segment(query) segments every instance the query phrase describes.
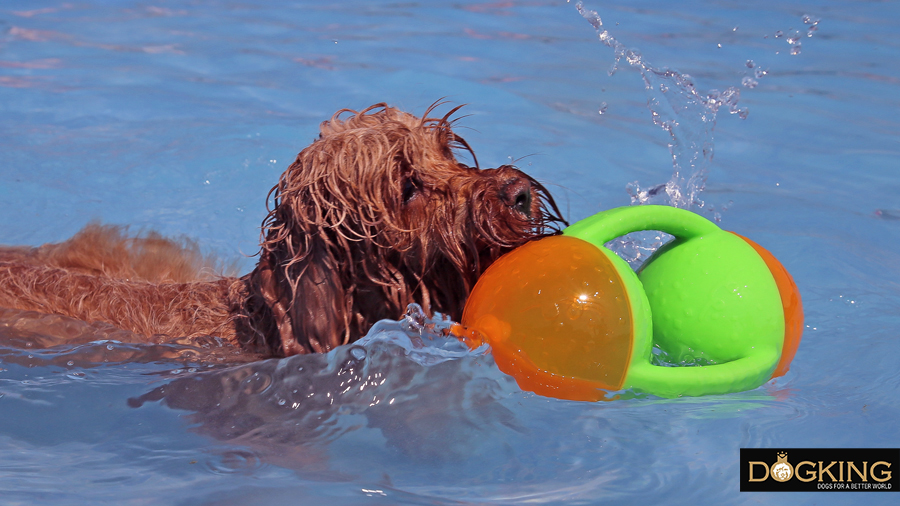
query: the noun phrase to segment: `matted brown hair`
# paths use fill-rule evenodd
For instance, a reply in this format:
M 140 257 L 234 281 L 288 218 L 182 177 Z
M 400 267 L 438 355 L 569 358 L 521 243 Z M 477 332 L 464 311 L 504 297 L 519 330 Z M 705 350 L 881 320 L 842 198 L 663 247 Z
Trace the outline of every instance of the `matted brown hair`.
M 481 272 L 501 254 L 536 237 L 556 233 L 564 222 L 550 194 L 541 184 L 510 165 L 481 171 L 469 145 L 451 129 L 458 106 L 439 118 L 431 117 L 438 101 L 420 118 L 380 103 L 359 111 L 343 109 L 321 125 L 319 138 L 301 152 L 269 193 L 270 210 L 262 225 L 263 233 L 259 265 L 246 279 L 249 297 L 244 306 L 245 337 L 276 355 L 326 351 L 359 337 L 378 319 L 398 317 L 410 302 L 419 302 L 427 312 L 439 311 L 458 318 L 466 298 Z M 475 168 L 458 162 L 453 153 L 460 148 L 472 154 Z
M 321 125 L 319 138 L 302 151 L 268 194 L 268 214 L 263 222 L 259 263 L 252 272 L 240 278 L 203 276 L 210 264 L 192 243 L 168 240 L 152 233 L 130 238 L 122 227 L 90 225 L 67 242 L 34 248 L 20 247 L 0 248 L 0 306 L 72 317 L 89 322 L 105 322 L 157 342 L 172 337 L 194 339 L 212 335 L 243 346 L 243 350 L 273 357 L 325 351 L 363 336 L 378 319 L 398 318 L 410 302 L 418 302 L 429 314 L 438 311 L 459 319 L 466 299 L 481 273 L 500 255 L 534 238 L 556 233 L 565 222 L 545 187 L 511 165 L 481 170 L 468 143 L 452 131 L 454 109 L 441 117 L 430 117 L 438 103 L 429 108 L 421 119 L 380 103 L 361 111 L 342 110 Z M 474 168 L 458 161 L 453 152 L 463 150 L 473 155 Z

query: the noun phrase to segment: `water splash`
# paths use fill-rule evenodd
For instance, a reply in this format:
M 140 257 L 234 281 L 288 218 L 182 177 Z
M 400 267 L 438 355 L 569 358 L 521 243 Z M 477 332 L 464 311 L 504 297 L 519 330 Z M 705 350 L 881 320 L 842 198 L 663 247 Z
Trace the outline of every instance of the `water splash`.
M 804 36 L 804 32 L 797 29 L 789 29 L 787 36 L 783 30 L 776 30 L 773 35 L 775 39 L 779 39 L 784 38 L 786 42 L 790 45 L 790 49 L 789 54 L 794 55 L 799 55 L 802 47 L 802 40 Z M 818 26 L 821 20 L 809 14 L 804 14 L 800 19 L 806 27 L 805 32 L 805 38 L 811 38 L 818 30 Z M 776 54 L 780 54 L 780 51 L 776 51 Z M 764 38 L 768 38 L 767 34 Z
M 804 34 L 799 30 L 792 30 L 791 35 L 786 38 L 787 42 L 791 45 L 790 54 L 792 55 L 796 55 L 800 54 L 802 44 L 801 42 Z M 805 34 L 807 38 L 812 37 L 817 30 L 820 19 L 819 19 L 806 14 L 801 17 L 803 23 L 807 26 Z
M 625 186 L 633 205 L 657 204 L 705 212 L 715 221 L 721 221 L 721 214 L 731 204 L 714 206 L 700 198 L 705 187 L 714 153 L 713 131 L 715 127 L 718 111 L 725 110 L 743 119 L 747 118 L 749 109 L 740 105 L 740 88 L 732 85 L 723 90 L 712 89 L 705 93 L 699 91 L 690 76 L 665 67 L 657 68 L 645 60 L 638 49 L 628 48 L 605 29 L 601 18 L 596 11 L 586 9 L 581 1 L 575 6 L 581 16 L 593 26 L 601 43 L 613 50 L 614 60 L 608 72 L 611 76 L 618 71 L 623 61 L 640 72 L 648 95 L 647 104 L 653 123 L 667 132 L 671 138 L 668 146 L 672 159 L 673 173 L 666 183 L 643 186 L 637 180 Z M 636 269 L 662 245 L 673 237 L 664 233 L 649 231 L 624 236 L 606 244 Z M 748 90 L 757 87 L 760 80 L 768 74 L 768 70 L 760 67 L 752 60 L 746 60 L 747 73 L 739 84 Z M 791 55 L 798 55 L 801 49 L 802 31 L 790 30 L 788 34 L 779 30 L 774 33 L 775 39 L 784 39 L 791 47 Z M 806 28 L 806 36 L 811 38 L 817 30 L 820 20 L 808 14 L 801 18 Z M 607 105 L 604 101 L 600 107 L 600 115 L 606 111 Z
M 644 186 L 636 181 L 628 184 L 626 188 L 634 204 L 659 204 L 694 210 L 705 209 L 705 203 L 699 196 L 704 189 L 708 174 L 708 166 L 713 157 L 713 132 L 717 113 L 722 108 L 745 119 L 748 113 L 747 108 L 739 106 L 740 90 L 735 87 L 702 93 L 697 90 L 690 76 L 667 68 L 656 68 L 644 59 L 639 50 L 626 47 L 606 30 L 598 13 L 584 8 L 583 2 L 577 2 L 576 9 L 597 31 L 600 42 L 614 50 L 614 62 L 608 73 L 612 75 L 619 69 L 623 59 L 628 65 L 637 69 L 642 76 L 648 95 L 647 103 L 653 123 L 667 132 L 670 136 L 669 150 L 672 157 L 673 171 L 671 178 L 666 183 Z M 716 210 L 713 217 L 718 221 L 721 217 Z M 636 246 L 635 252 L 642 248 Z
M 653 123 L 667 132 L 671 138 L 668 147 L 672 158 L 673 172 L 668 182 L 643 187 L 637 180 L 628 184 L 626 188 L 633 205 L 658 204 L 698 211 L 702 209 L 711 212 L 714 220 L 719 221 L 725 206 L 715 207 L 707 205 L 700 197 L 708 177 L 708 166 L 713 157 L 713 132 L 718 111 L 723 108 L 743 119 L 748 116 L 748 108 L 738 106 L 741 91 L 735 87 L 729 87 L 723 91 L 713 89 L 704 94 L 698 91 L 690 76 L 667 68 L 658 69 L 645 60 L 639 50 L 627 47 L 612 36 L 603 26 L 602 20 L 596 11 L 585 9 L 582 2 L 577 2 L 576 9 L 596 30 L 601 43 L 614 50 L 614 62 L 609 71 L 609 75 L 615 74 L 623 60 L 641 73 L 648 95 L 647 104 Z M 647 231 L 625 235 L 606 244 L 636 269 L 659 248 L 673 238 L 668 234 L 656 231 Z M 757 82 L 745 80 L 742 85 L 753 88 Z M 752 68 L 754 64 L 748 60 L 748 67 Z M 606 109 L 601 104 L 601 113 Z

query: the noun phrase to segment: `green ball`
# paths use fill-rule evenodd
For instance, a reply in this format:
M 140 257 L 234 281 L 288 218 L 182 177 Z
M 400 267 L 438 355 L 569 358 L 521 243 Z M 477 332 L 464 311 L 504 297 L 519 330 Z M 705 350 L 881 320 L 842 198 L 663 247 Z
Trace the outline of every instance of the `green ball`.
M 785 312 L 777 283 L 765 261 L 745 239 L 721 229 L 713 223 L 691 212 L 666 206 L 636 206 L 612 209 L 581 220 L 564 230 L 564 234 L 583 239 L 602 249 L 605 243 L 631 232 L 657 230 L 672 234 L 676 239 L 656 253 L 637 275 L 649 305 L 652 322 L 652 338 L 636 343 L 624 387 L 647 392 L 664 397 L 689 396 L 734 392 L 756 388 L 770 379 L 780 360 L 785 340 Z M 655 366 L 650 359 L 654 344 L 677 361 L 684 363 L 684 367 Z
M 644 266 L 638 275 L 649 301 L 653 320 L 654 342 L 677 361 L 689 363 L 698 361 L 721 364 L 754 354 L 758 347 L 779 348 L 784 339 L 784 319 L 779 291 L 766 264 L 753 248 L 737 235 L 718 230 L 685 240 L 677 239 L 655 254 Z

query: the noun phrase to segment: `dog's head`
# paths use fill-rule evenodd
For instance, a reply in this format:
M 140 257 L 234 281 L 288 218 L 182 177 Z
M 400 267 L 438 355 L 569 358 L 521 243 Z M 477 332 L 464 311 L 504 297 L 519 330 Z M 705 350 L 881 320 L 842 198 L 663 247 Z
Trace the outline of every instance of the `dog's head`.
M 547 189 L 532 178 L 510 165 L 480 170 L 468 143 L 452 131 L 450 118 L 458 107 L 440 118 L 429 117 L 435 105 L 419 118 L 379 103 L 362 111 L 343 110 L 321 125 L 320 138 L 301 152 L 270 193 L 271 209 L 263 224 L 263 239 L 260 263 L 247 279 L 251 297 L 247 302 L 252 339 L 277 356 L 326 351 L 362 336 L 377 319 L 397 318 L 410 302 L 418 302 L 429 312 L 438 311 L 459 319 L 465 299 L 483 270 L 502 254 L 534 238 L 557 233 L 564 221 Z M 459 162 L 453 154 L 460 149 L 472 154 L 475 168 Z

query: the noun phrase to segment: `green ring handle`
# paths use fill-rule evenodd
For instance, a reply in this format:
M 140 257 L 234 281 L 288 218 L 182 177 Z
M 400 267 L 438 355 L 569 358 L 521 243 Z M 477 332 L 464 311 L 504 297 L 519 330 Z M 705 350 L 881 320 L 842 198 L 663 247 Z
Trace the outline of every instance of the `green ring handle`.
M 766 382 L 780 359 L 785 334 L 784 313 L 778 288 L 765 262 L 748 243 L 700 216 L 688 211 L 666 206 L 635 206 L 612 209 L 582 220 L 565 229 L 562 234 L 583 239 L 606 251 L 604 244 L 627 233 L 648 230 L 660 230 L 678 238 L 655 254 L 638 275 L 617 261 L 619 273 L 625 280 L 637 276 L 644 290 L 632 299 L 640 311 L 646 300 L 650 307 L 644 318 L 652 318 L 652 332 L 645 336 L 635 336 L 629 368 L 623 386 L 665 397 L 706 395 L 753 389 Z M 713 365 L 676 367 L 653 366 L 650 362 L 650 354 L 654 343 L 676 357 L 701 356 L 717 363 Z
M 664 231 L 680 239 L 688 239 L 710 233 L 722 231 L 718 226 L 706 219 L 692 212 L 668 206 L 648 205 L 644 206 L 620 207 L 601 212 L 572 224 L 564 230 L 563 234 L 580 238 L 601 247 L 609 241 L 632 232 L 650 230 Z

